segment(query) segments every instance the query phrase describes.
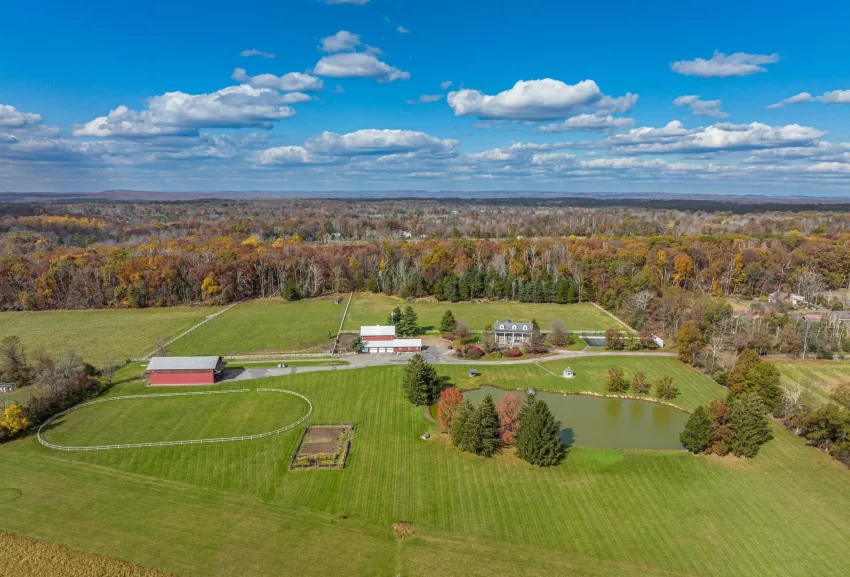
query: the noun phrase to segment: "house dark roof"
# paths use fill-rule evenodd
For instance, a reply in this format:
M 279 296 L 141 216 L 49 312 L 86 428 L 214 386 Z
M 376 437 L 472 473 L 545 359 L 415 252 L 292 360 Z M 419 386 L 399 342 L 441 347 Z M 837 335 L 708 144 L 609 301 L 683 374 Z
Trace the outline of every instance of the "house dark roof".
M 493 326 L 493 330 L 497 333 L 501 332 L 522 333 L 532 334 L 533 330 L 533 324 L 529 321 L 517 321 L 506 320 L 502 321 L 496 321 Z
M 829 320 L 834 321 L 850 321 L 850 311 L 833 311 L 829 313 Z

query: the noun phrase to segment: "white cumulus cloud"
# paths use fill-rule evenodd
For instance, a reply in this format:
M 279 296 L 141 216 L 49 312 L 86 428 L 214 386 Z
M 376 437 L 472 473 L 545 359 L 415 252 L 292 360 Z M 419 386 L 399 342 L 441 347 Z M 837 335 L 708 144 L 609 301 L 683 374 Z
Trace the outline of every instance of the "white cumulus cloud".
M 416 99 L 409 99 L 405 102 L 408 104 L 415 104 L 430 103 L 438 101 L 443 98 L 443 94 L 425 94 L 420 96 Z
M 779 62 L 779 54 L 751 54 L 740 52 L 728 55 L 716 50 L 711 59 L 697 58 L 693 60 L 684 60 L 671 63 L 670 67 L 673 71 L 683 75 L 703 77 L 728 77 L 745 76 L 767 71 L 763 65 Z
M 338 52 L 353 51 L 358 47 L 362 45 L 359 35 L 345 30 L 340 30 L 335 34 L 322 39 L 321 50 L 328 52 Z
M 213 93 L 194 95 L 181 92 L 169 92 L 146 100 L 146 108 L 138 112 L 121 105 L 105 116 L 97 118 L 83 125 L 74 127 L 74 136 L 105 137 L 133 137 L 195 134 L 199 128 L 218 128 L 269 127 L 273 121 L 294 116 L 294 110 L 285 104 L 286 96 L 269 89 L 257 88 L 244 84 L 222 89 Z
M 637 95 L 629 95 L 619 98 L 606 97 L 593 80 L 584 80 L 573 85 L 549 78 L 536 80 L 518 81 L 512 88 L 495 95 L 487 95 L 477 90 L 463 89 L 449 93 L 446 100 L 457 116 L 476 116 L 481 118 L 515 120 L 549 120 L 571 116 L 575 112 L 598 104 L 611 112 L 630 110 L 637 99 Z
M 827 133 L 817 129 L 796 124 L 781 126 L 771 126 L 761 123 L 741 124 L 719 123 L 709 126 L 688 130 L 678 121 L 673 121 L 661 128 L 643 127 L 635 128 L 623 133 L 614 135 L 599 143 L 605 145 L 610 145 L 615 152 L 635 154 L 660 153 L 705 153 L 709 152 L 754 150 L 811 145 Z
M 0 127 L 5 127 L 18 128 L 38 124 L 42 122 L 42 116 L 38 114 L 18 111 L 14 106 L 8 105 L 0 104 Z
M 244 68 L 236 68 L 231 76 L 231 78 L 239 82 L 251 85 L 256 88 L 264 88 L 287 92 L 294 91 L 317 91 L 323 89 L 323 82 L 320 78 L 307 74 L 295 72 L 288 73 L 282 76 L 278 76 L 271 74 L 262 74 L 254 76 L 249 76 Z
M 815 101 L 827 104 L 833 104 L 837 103 L 842 104 L 850 103 L 850 90 L 833 90 L 825 93 L 819 96 L 814 96 L 808 92 L 803 92 L 782 100 L 774 104 L 767 106 L 768 109 L 775 109 L 784 107 L 784 105 Z
M 255 49 L 249 49 L 243 50 L 240 54 L 240 56 L 245 57 L 250 57 L 259 56 L 265 58 L 272 59 L 276 57 L 274 53 L 262 51 Z
M 335 156 L 347 156 L 381 154 L 396 154 L 410 152 L 427 152 L 435 154 L 442 154 L 453 153 L 459 144 L 458 140 L 440 139 L 419 131 L 378 129 L 363 129 L 351 133 L 341 134 L 326 131 L 317 136 L 310 138 L 305 144 L 306 149 L 314 153 Z
M 374 79 L 383 84 L 397 80 L 406 80 L 410 78 L 410 74 L 384 63 L 371 54 L 361 53 L 341 53 L 323 57 L 312 70 L 315 75 L 337 78 L 365 78 Z
M 684 95 L 676 98 L 673 102 L 674 106 L 689 108 L 695 116 L 707 116 L 717 118 L 727 118 L 728 114 L 720 110 L 722 102 L 720 99 L 714 100 L 701 100 L 699 95 Z
M 596 113 L 598 114 L 582 114 L 566 119 L 563 123 L 547 125 L 541 127 L 539 131 L 547 133 L 574 131 L 594 131 L 618 129 L 628 127 L 634 125 L 634 120 L 630 118 L 617 117 Z

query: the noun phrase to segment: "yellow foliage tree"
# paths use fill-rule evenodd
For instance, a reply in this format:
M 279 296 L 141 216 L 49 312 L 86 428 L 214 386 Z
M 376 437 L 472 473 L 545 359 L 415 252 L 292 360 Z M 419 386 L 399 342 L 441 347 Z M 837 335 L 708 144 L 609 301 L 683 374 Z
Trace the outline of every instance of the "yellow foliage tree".
M 29 426 L 29 422 L 23 410 L 19 404 L 15 403 L 7 407 L 0 418 L 0 428 L 4 429 L 8 435 L 13 435 L 24 430 Z
M 205 296 L 212 297 L 218 294 L 221 290 L 213 273 L 212 272 L 207 275 L 202 283 L 201 289 Z

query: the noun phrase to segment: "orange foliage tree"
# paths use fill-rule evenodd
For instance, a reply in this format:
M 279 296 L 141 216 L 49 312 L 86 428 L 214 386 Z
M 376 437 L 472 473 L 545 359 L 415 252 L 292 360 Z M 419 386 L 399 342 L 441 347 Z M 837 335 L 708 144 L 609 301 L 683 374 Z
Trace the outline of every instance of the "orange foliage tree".
M 454 417 L 457 410 L 463 402 L 463 395 L 456 387 L 449 387 L 440 392 L 440 400 L 438 406 L 438 425 L 441 431 L 446 432 L 450 432 Z

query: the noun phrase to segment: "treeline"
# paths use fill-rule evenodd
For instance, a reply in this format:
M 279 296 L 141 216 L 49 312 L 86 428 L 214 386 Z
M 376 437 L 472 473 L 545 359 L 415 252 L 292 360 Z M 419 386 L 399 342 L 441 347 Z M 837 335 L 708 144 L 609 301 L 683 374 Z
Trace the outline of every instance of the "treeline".
M 31 388 L 25 407 L 21 408 L 16 404 L 6 408 L 6 416 L 0 416 L 0 438 L 12 435 L 33 425 L 39 425 L 53 415 L 95 396 L 111 385 L 115 366 L 111 363 L 99 370 L 85 363 L 77 352 L 71 347 L 63 353 L 55 356 L 40 349 L 26 351 L 18 338 L 11 335 L 0 342 L 0 382 L 15 382 L 18 388 Z M 11 426 L 9 411 L 13 407 L 18 407 L 13 414 L 16 426 Z
M 677 311 L 696 295 L 732 296 L 760 300 L 776 290 L 792 291 L 812 299 L 826 290 L 847 287 L 850 282 L 850 234 L 814 236 L 794 234 L 764 239 L 745 235 L 612 237 L 481 240 L 439 240 L 309 243 L 297 236 L 268 236 L 247 225 L 210 238 L 188 235 L 177 225 L 169 225 L 175 232 L 174 238 L 136 237 L 123 243 L 97 243 L 81 249 L 52 243 L 41 233 L 9 231 L 0 240 L 0 308 L 6 310 L 38 310 L 63 308 L 142 307 L 182 305 L 202 302 L 220 304 L 248 298 L 282 295 L 295 299 L 342 291 L 365 290 L 407 297 L 433 296 L 448 302 L 481 298 L 560 303 L 596 301 L 610 310 L 625 312 L 638 328 L 645 324 L 671 335 L 679 328 Z

